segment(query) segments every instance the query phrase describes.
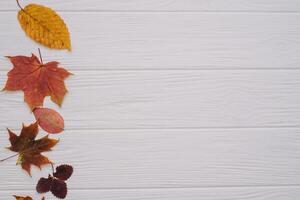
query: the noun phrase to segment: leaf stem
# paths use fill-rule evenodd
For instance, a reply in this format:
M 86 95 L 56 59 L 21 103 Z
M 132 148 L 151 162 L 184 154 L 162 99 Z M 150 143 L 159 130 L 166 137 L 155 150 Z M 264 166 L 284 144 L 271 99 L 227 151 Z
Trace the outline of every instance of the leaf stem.
M 51 163 L 52 170 L 52 174 L 54 177 L 54 167 L 53 163 Z
M 40 48 L 38 48 L 40 60 L 42 65 L 43 65 L 43 61 Z
M 19 0 L 16 0 L 18 7 L 23 11 L 24 11 L 23 7 L 20 5 Z
M 16 154 L 15 154 L 4 159 L 0 160 L 0 162 L 3 162 L 14 157 L 18 156 L 20 154 L 18 153 Z

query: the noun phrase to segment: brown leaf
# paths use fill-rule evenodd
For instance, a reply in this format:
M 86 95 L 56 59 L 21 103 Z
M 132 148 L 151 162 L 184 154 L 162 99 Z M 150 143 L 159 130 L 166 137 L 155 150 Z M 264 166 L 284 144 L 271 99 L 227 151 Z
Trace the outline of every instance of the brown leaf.
M 18 136 L 8 129 L 9 134 L 9 138 L 11 145 L 8 149 L 15 152 L 19 152 L 19 156 L 17 164 L 21 164 L 22 168 L 27 171 L 29 175 L 31 175 L 30 170 L 31 172 L 31 165 L 34 165 L 40 168 L 44 165 L 52 163 L 49 159 L 40 153 L 47 151 L 51 151 L 51 148 L 55 146 L 58 142 L 58 140 L 49 138 L 48 135 L 36 140 L 35 139 L 38 133 L 38 126 L 37 122 L 36 122 L 28 126 L 23 126 L 20 135 Z
M 35 108 L 33 111 L 35 117 L 42 129 L 49 133 L 53 133 L 53 134 L 62 132 L 64 129 L 64 120 L 60 114 L 54 110 L 53 109 L 45 108 Z
M 40 178 L 36 187 L 36 191 L 39 193 L 45 193 L 50 191 L 52 183 L 53 178 L 49 175 L 48 178 Z
M 55 177 L 61 180 L 66 180 L 70 178 L 73 172 L 73 167 L 69 165 L 61 165 L 57 167 L 56 168 L 56 172 L 52 175 Z
M 14 196 L 16 199 L 17 200 L 34 200 L 32 198 L 28 196 L 26 197 L 18 196 L 14 195 Z
M 67 193 L 67 185 L 65 181 L 66 180 L 72 175 L 73 171 L 73 167 L 69 165 L 63 164 L 65 165 L 61 165 L 56 168 L 56 172 L 53 173 L 53 176 L 49 175 L 48 178 L 40 178 L 38 182 L 36 187 L 36 191 L 39 193 L 43 193 L 51 191 L 52 194 L 58 198 L 64 199 L 66 197 Z
M 17 200 L 33 200 L 32 197 L 28 196 L 26 197 L 18 196 L 14 195 L 14 196 L 16 199 Z M 45 197 L 44 197 L 40 200 L 45 200 Z
M 53 179 L 51 189 L 52 194 L 58 198 L 64 199 L 66 197 L 67 193 L 67 186 L 65 182 L 61 180 L 55 179 Z
M 71 73 L 64 69 L 57 66 L 59 63 L 54 61 L 43 64 L 40 61 L 33 53 L 31 57 L 21 56 L 16 56 L 8 57 L 13 65 L 13 69 L 8 72 L 8 78 L 5 86 L 3 90 L 10 91 L 15 91 L 22 90 L 24 93 L 24 99 L 31 109 L 32 110 L 37 107 L 43 106 L 44 99 L 46 96 L 50 96 L 52 101 L 60 106 L 62 105 L 63 99 L 67 92 L 64 81 Z
M 57 179 L 49 175 L 47 179 L 45 178 L 40 178 L 40 179 L 37 184 L 36 189 L 37 192 L 40 193 L 45 193 L 51 191 L 52 194 L 58 198 L 64 199 L 66 197 L 67 193 L 67 184 L 62 180 Z

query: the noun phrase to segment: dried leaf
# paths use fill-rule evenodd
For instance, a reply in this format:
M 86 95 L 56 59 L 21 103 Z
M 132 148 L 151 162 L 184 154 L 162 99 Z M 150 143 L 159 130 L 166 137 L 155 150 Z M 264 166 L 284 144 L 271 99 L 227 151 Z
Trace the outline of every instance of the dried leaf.
M 67 193 L 67 185 L 65 181 L 66 180 L 72 175 L 73 171 L 73 167 L 69 165 L 61 165 L 56 168 L 56 172 L 53 173 L 53 176 L 49 175 L 48 178 L 40 178 L 40 179 L 37 184 L 36 189 L 37 192 L 39 193 L 43 193 L 51 191 L 52 194 L 58 198 L 60 198 L 62 199 L 66 197 Z
M 18 196 L 14 195 L 14 196 L 16 199 L 17 200 L 33 200 L 32 197 L 27 196 L 27 197 Z M 45 197 L 44 197 L 40 200 L 45 200 Z
M 38 58 L 34 54 L 33 53 L 31 57 L 21 56 L 8 57 L 13 65 L 13 69 L 8 72 L 8 78 L 4 90 L 9 91 L 13 91 L 22 90 L 24 93 L 24 99 L 31 109 L 32 110 L 35 108 L 43 105 L 44 98 L 47 96 L 51 96 L 51 100 L 60 106 L 61 106 L 64 97 L 67 92 L 64 81 L 71 73 L 66 70 L 62 68 L 58 67 L 58 62 L 53 61 L 45 64 L 42 64 Z
M 45 193 L 50 191 L 52 183 L 53 178 L 49 175 L 49 177 L 47 178 L 40 178 L 36 187 L 36 189 L 38 193 Z
M 61 165 L 56 168 L 56 172 L 52 175 L 55 177 L 61 180 L 66 180 L 71 177 L 71 176 L 73 172 L 73 167 L 69 165 Z
M 53 179 L 51 189 L 52 194 L 58 198 L 64 199 L 66 197 L 67 193 L 67 186 L 65 182 L 61 180 L 55 179 Z
M 33 111 L 34 115 L 40 126 L 43 129 L 47 132 L 49 133 L 53 133 L 53 134 L 62 132 L 64 129 L 64 120 L 60 114 L 59 113 L 52 109 L 46 108 L 35 108 Z
M 19 156 L 17 164 L 21 164 L 22 168 L 27 171 L 29 175 L 31 175 L 30 170 L 31 172 L 31 165 L 34 165 L 40 168 L 44 165 L 53 163 L 49 159 L 41 154 L 42 152 L 51 151 L 51 148 L 55 146 L 58 142 L 58 140 L 49 138 L 48 135 L 36 140 L 35 139 L 38 133 L 38 123 L 36 122 L 28 126 L 23 126 L 20 135 L 18 136 L 8 129 L 9 135 L 9 139 L 12 147 L 8 147 L 11 151 L 18 152 Z
M 43 193 L 51 191 L 52 194 L 58 198 L 64 199 L 66 197 L 67 193 L 67 187 L 66 183 L 62 180 L 57 179 L 49 175 L 50 176 L 46 179 L 47 178 L 40 178 L 36 187 L 37 192 L 39 193 Z
M 55 11 L 50 8 L 41 5 L 33 4 L 29 4 L 23 9 L 18 12 L 18 19 L 21 26 L 28 36 L 34 40 L 48 47 L 58 49 L 66 49 L 71 50 L 71 46 L 70 35 L 67 27 L 63 20 Z
M 34 200 L 32 198 L 28 196 L 27 197 L 15 196 L 15 195 L 13 196 L 17 199 L 15 200 Z

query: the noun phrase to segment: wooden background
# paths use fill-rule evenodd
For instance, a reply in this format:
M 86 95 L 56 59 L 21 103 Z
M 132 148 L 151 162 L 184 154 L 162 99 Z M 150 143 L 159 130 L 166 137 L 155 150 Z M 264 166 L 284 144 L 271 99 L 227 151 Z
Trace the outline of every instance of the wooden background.
M 59 60 L 61 65 L 76 74 L 67 81 L 69 92 L 61 110 L 47 99 L 46 106 L 57 109 L 65 118 L 66 133 L 56 136 L 62 139 L 59 145 L 48 156 L 57 163 L 69 163 L 75 166 L 75 174 L 68 183 L 69 189 L 68 200 L 96 199 L 112 200 L 298 200 L 300 195 L 300 0 L 104 0 L 86 0 L 82 1 L 68 0 L 21 0 L 22 5 L 33 2 L 47 5 L 58 11 L 68 25 L 72 36 L 73 52 L 55 51 L 42 47 L 44 61 Z M 17 5 L 13 0 L 0 0 L 0 85 L 4 86 L 7 71 L 12 67 L 4 55 L 29 55 L 37 52 L 38 45 L 25 36 L 16 19 Z M 1 92 L 0 97 L 0 153 L 1 159 L 12 154 L 2 147 L 8 146 L 6 127 L 18 132 L 22 123 L 31 123 L 34 119 L 24 102 L 22 92 L 10 93 Z M 28 177 L 13 160 L 0 164 L 0 199 L 12 199 L 12 194 L 31 195 L 40 200 L 34 189 L 39 177 L 51 171 L 46 167 L 42 172 L 33 169 L 33 178 Z M 55 199 L 49 194 L 46 199 Z

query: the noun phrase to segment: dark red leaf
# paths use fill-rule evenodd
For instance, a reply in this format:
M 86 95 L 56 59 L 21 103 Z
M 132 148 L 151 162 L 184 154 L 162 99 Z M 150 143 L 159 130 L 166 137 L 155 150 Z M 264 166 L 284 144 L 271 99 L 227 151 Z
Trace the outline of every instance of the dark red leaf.
M 67 186 L 65 182 L 61 180 L 55 179 L 53 179 L 51 189 L 52 194 L 58 198 L 64 199 L 66 197 L 67 193 Z
M 55 175 L 53 176 L 61 180 L 67 180 L 72 175 L 73 171 L 73 167 L 69 165 L 61 165 L 56 168 L 56 172 L 52 175 Z
M 38 193 L 45 193 L 50 191 L 53 179 L 49 174 L 49 176 L 46 180 L 46 178 L 40 178 L 36 187 L 36 189 Z

